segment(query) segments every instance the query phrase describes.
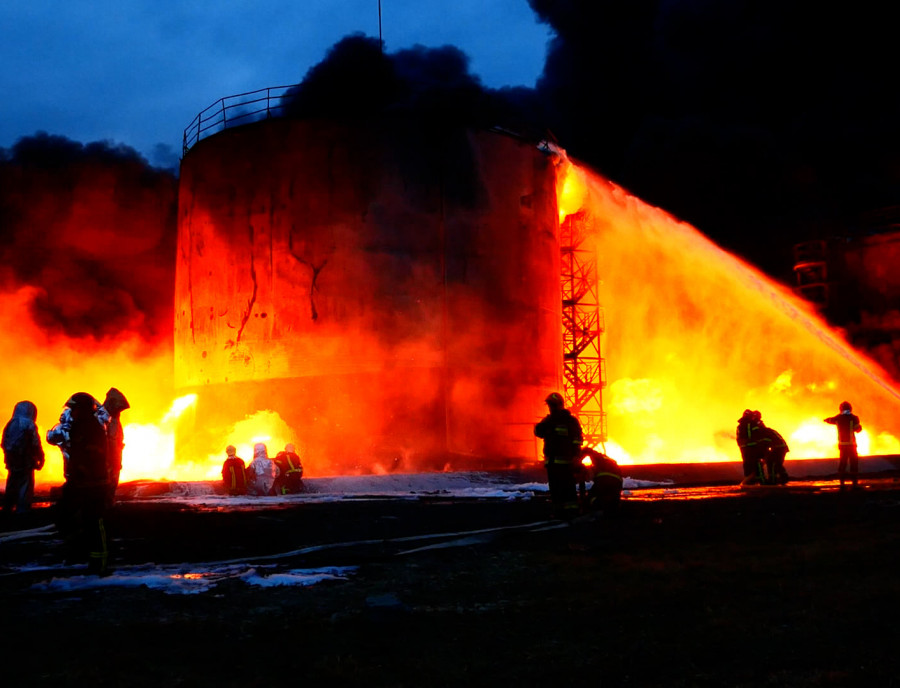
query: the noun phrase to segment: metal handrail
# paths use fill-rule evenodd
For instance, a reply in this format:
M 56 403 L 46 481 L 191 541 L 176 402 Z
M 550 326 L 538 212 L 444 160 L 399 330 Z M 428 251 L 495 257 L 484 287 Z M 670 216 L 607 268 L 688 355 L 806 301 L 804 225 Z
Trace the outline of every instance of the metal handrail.
M 283 98 L 289 90 L 297 85 L 292 85 L 268 87 L 249 92 L 227 96 L 219 99 L 200 112 L 184 130 L 183 141 L 183 156 L 194 145 L 202 139 L 226 129 L 283 114 L 285 106 Z

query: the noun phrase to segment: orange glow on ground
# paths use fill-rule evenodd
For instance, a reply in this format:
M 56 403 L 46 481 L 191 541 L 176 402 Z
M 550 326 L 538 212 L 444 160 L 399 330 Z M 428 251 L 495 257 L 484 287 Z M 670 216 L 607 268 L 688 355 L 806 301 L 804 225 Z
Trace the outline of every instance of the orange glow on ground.
M 712 243 L 695 229 L 646 204 L 606 180 L 566 160 L 561 166 L 563 197 L 561 210 L 586 212 L 585 227 L 596 244 L 606 329 L 601 348 L 607 362 L 608 385 L 603 396 L 610 438 L 605 452 L 622 463 L 714 462 L 740 460 L 734 437 L 736 421 L 745 408 L 760 410 L 765 423 L 782 433 L 791 448 L 788 459 L 832 457 L 837 454 L 835 429 L 821 420 L 837 413 L 840 401 L 850 400 L 865 430 L 858 438 L 860 455 L 898 453 L 900 397 L 881 369 L 854 350 L 788 290 Z M 582 195 L 577 203 L 571 196 L 576 189 Z

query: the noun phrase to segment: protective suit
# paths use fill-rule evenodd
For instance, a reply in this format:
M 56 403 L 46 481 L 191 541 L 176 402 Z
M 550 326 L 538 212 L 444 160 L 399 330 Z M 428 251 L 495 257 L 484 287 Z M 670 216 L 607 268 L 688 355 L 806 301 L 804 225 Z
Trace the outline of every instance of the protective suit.
M 236 448 L 230 444 L 226 449 L 226 459 L 223 464 L 222 473 L 223 485 L 227 494 L 232 495 L 242 495 L 247 493 L 247 470 L 244 462 L 242 458 L 236 456 Z
M 766 484 L 787 484 L 789 477 L 784 467 L 785 458 L 790 448 L 781 434 L 775 430 L 765 425 L 760 421 L 760 428 L 759 435 L 761 444 L 766 447 L 766 453 L 764 457 L 766 468 Z
M 544 441 L 543 453 L 554 518 L 568 518 L 576 516 L 578 511 L 578 502 L 576 486 L 576 464 L 580 455 L 582 440 L 582 430 L 578 420 L 564 405 L 562 397 L 559 393 L 552 393 L 545 399 L 550 413 L 535 425 L 534 434 Z
M 87 560 L 89 571 L 102 575 L 107 572 L 109 555 L 105 516 L 107 507 L 108 475 L 108 448 L 106 430 L 97 415 L 97 401 L 88 393 L 78 393 L 71 396 L 66 405 L 70 411 L 66 430 L 68 458 L 67 473 L 59 506 L 59 527 L 69 546 L 68 559 L 74 562 Z
M 841 489 L 844 488 L 848 474 L 854 488 L 858 485 L 858 454 L 856 438 L 856 434 L 862 431 L 862 428 L 859 417 L 852 413 L 852 405 L 847 401 L 840 403 L 838 415 L 824 419 L 825 422 L 836 426 L 838 435 L 839 461 L 838 471 Z
M 20 401 L 15 405 L 11 419 L 4 428 L 0 444 L 4 452 L 4 463 L 8 472 L 3 505 L 4 511 L 22 513 L 30 510 L 34 489 L 34 471 L 42 468 L 44 464 L 44 455 L 36 422 L 37 408 L 31 401 Z
M 98 411 L 107 415 L 106 427 L 108 447 L 108 469 L 109 487 L 108 500 L 111 505 L 114 501 L 115 495 L 122 466 L 122 456 L 124 445 L 124 435 L 120 415 L 123 411 L 131 407 L 129 403 L 122 392 L 113 387 L 108 390 L 103 404 Z
M 744 477 L 742 481 L 742 485 L 756 484 L 763 481 L 764 477 L 761 461 L 765 459 L 768 452 L 768 444 L 762 436 L 761 432 L 763 425 L 761 421 L 761 412 L 746 410 L 738 422 L 736 433 L 736 440 L 741 452 Z
M 273 461 L 268 458 L 266 445 L 262 443 L 258 443 L 254 445 L 254 457 L 248 468 L 248 493 L 260 496 L 274 495 L 273 488 L 276 476 L 276 467 Z
M 302 480 L 303 470 L 300 458 L 296 452 L 294 444 L 287 444 L 284 451 L 279 452 L 274 460 L 277 470 L 277 475 L 274 487 L 275 494 L 296 494 L 304 491 L 304 485 Z
M 47 432 L 46 439 L 49 444 L 59 447 L 63 458 L 63 469 L 64 477 L 68 478 L 69 442 L 70 444 L 69 433 L 72 421 L 72 412 L 71 408 L 72 398 L 67 401 L 64 409 L 60 415 L 58 423 Z M 95 416 L 105 432 L 110 419 L 108 414 L 97 399 L 91 398 L 96 409 Z
M 590 458 L 590 468 L 585 469 L 592 484 L 587 496 L 588 500 L 588 507 L 592 510 L 597 510 L 612 514 L 616 511 L 620 503 L 623 486 L 623 479 L 620 467 L 616 461 L 610 457 L 591 448 L 584 448 L 581 453 L 583 466 L 585 458 Z

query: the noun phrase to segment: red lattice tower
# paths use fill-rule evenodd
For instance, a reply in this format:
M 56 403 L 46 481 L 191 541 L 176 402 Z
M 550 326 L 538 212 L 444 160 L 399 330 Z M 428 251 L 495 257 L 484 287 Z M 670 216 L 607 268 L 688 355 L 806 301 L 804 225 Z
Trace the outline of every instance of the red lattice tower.
M 599 304 L 597 259 L 596 250 L 588 239 L 592 234 L 591 218 L 584 210 L 566 217 L 560 228 L 563 346 L 564 396 L 567 408 L 578 417 L 582 425 L 585 446 L 594 446 L 605 443 L 607 438 L 606 416 L 602 404 L 602 391 L 606 383 L 605 359 L 601 355 L 601 336 L 604 330 L 603 314 Z

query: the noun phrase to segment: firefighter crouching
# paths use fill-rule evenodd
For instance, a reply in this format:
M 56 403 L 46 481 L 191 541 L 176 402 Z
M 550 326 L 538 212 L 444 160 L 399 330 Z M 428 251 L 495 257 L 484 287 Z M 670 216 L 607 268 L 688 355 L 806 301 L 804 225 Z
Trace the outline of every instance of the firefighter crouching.
M 789 481 L 789 477 L 784 466 L 785 458 L 789 450 L 786 440 L 779 432 L 767 426 L 760 420 L 759 424 L 760 430 L 760 441 L 767 449 L 764 457 L 765 473 L 763 483 L 771 485 L 784 485 Z
M 247 469 L 242 458 L 236 456 L 236 448 L 232 445 L 226 446 L 226 459 L 223 463 L 222 470 L 222 477 L 224 489 L 228 495 L 245 495 L 247 492 Z
M 552 507 L 553 518 L 571 518 L 578 515 L 578 503 L 576 487 L 576 464 L 581 456 L 582 431 L 579 420 L 565 408 L 562 396 L 554 391 L 545 399 L 549 412 L 535 427 L 534 434 L 543 440 L 544 465 L 547 471 L 548 483 Z
M 580 457 L 585 480 L 592 481 L 592 486 L 587 492 L 585 509 L 592 511 L 601 511 L 606 514 L 613 514 L 617 509 L 621 500 L 621 495 L 623 487 L 623 478 L 618 463 L 610 457 L 589 447 L 585 447 L 581 451 Z
M 302 480 L 303 470 L 300 458 L 293 444 L 289 443 L 285 447 L 284 451 L 278 452 L 274 460 L 278 472 L 274 486 L 275 494 L 298 494 L 304 491 L 304 485 Z

